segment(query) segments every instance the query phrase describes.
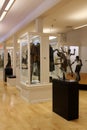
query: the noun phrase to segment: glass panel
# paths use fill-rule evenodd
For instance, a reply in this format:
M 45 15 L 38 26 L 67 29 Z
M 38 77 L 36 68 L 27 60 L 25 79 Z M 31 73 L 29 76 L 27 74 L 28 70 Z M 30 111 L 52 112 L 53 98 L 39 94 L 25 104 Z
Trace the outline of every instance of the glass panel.
M 20 60 L 21 63 L 20 64 L 20 75 L 21 81 L 27 84 L 29 83 L 28 80 L 29 82 L 28 69 L 28 39 L 26 34 L 21 40 L 21 47 L 20 45 L 21 48 L 20 57 L 21 55 Z
M 79 56 L 79 46 L 70 46 L 71 53 L 74 53 L 74 48 L 75 50 L 75 54 L 70 57 L 71 63 L 75 60 L 76 56 Z M 76 63 L 72 65 L 72 71 L 75 72 Z
M 79 49 L 78 46 L 64 46 L 58 47 L 58 38 L 53 36 L 51 37 L 53 38 L 49 38 L 50 43 L 49 47 L 50 47 L 49 55 L 50 71 L 50 83 L 52 80 L 52 78 L 65 79 L 67 79 L 68 75 L 67 77 L 68 74 L 71 75 L 72 78 L 72 75 L 75 70 L 75 65 L 71 66 L 71 64 L 73 61 L 74 60 L 75 60 L 76 55 L 80 54 L 79 53 Z M 70 49 L 70 54 L 69 52 Z M 70 65 L 69 63 L 70 60 Z
M 0 49 L 0 70 L 2 70 L 4 66 L 4 50 L 2 49 Z
M 20 68 L 20 43 L 19 45 L 20 40 L 17 44 L 16 49 L 16 67 Z
M 41 39 L 39 35 L 30 35 L 30 80 L 31 84 L 35 84 L 40 82 L 40 44 L 41 40 L 39 39 Z
M 49 45 L 49 64 L 50 78 L 50 83 L 53 77 L 54 78 L 58 78 L 59 66 L 57 63 L 59 62 L 58 55 L 57 56 L 57 51 L 56 51 L 58 48 L 58 37 L 54 36 L 50 36 L 49 39 L 50 44 Z

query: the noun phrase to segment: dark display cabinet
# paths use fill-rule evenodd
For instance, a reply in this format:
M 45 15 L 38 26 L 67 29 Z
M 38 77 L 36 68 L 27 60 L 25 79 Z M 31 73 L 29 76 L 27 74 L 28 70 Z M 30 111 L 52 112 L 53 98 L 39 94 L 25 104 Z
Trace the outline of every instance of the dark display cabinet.
M 59 115 L 68 120 L 70 120 L 77 119 L 79 115 L 79 91 L 78 82 L 77 82 L 73 80 L 63 80 L 53 79 L 53 89 L 52 87 L 53 91 L 53 112 L 54 112 Z

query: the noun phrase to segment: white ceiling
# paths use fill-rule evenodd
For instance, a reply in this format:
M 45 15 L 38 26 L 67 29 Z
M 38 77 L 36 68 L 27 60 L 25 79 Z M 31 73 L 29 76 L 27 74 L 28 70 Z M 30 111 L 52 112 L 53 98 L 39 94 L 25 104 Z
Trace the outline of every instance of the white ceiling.
M 54 32 L 63 32 L 70 31 L 70 30 L 75 28 L 76 27 L 86 24 L 87 24 L 87 0 L 61 0 L 57 5 L 43 15 L 44 17 L 44 29 L 45 27 L 44 32 L 47 27 L 51 28 L 50 30 Z
M 87 24 L 87 0 L 16 0 L 14 4 L 2 22 L 0 22 L 0 42 L 2 42 L 3 41 L 16 32 L 24 26 L 30 22 L 31 22 L 37 18 L 37 17 L 41 16 L 42 19 L 43 17 L 43 22 L 44 32 L 64 32 L 68 31 L 74 28 L 75 27 L 85 24 Z

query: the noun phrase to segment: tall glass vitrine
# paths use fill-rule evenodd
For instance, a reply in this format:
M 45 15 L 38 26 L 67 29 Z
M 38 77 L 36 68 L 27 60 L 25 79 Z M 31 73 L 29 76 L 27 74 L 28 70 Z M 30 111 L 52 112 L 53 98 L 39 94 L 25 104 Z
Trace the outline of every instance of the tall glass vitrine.
M 23 35 L 20 38 L 20 80 L 21 82 L 26 84 L 27 85 L 41 84 L 45 83 L 49 83 L 49 39 L 48 35 L 37 33 L 27 33 Z

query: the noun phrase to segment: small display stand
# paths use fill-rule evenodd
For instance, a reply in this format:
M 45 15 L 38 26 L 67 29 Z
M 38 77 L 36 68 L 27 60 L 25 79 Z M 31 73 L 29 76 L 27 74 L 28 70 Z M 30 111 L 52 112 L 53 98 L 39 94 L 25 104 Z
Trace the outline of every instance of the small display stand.
M 73 80 L 63 80 L 53 79 L 53 89 L 52 87 L 53 91 L 53 112 L 54 112 L 66 119 L 69 120 L 77 119 L 78 118 L 79 110 L 79 95 L 78 82 L 77 82 Z
M 8 67 L 4 69 L 4 81 L 7 82 L 7 77 L 13 75 L 13 69 L 10 67 Z

